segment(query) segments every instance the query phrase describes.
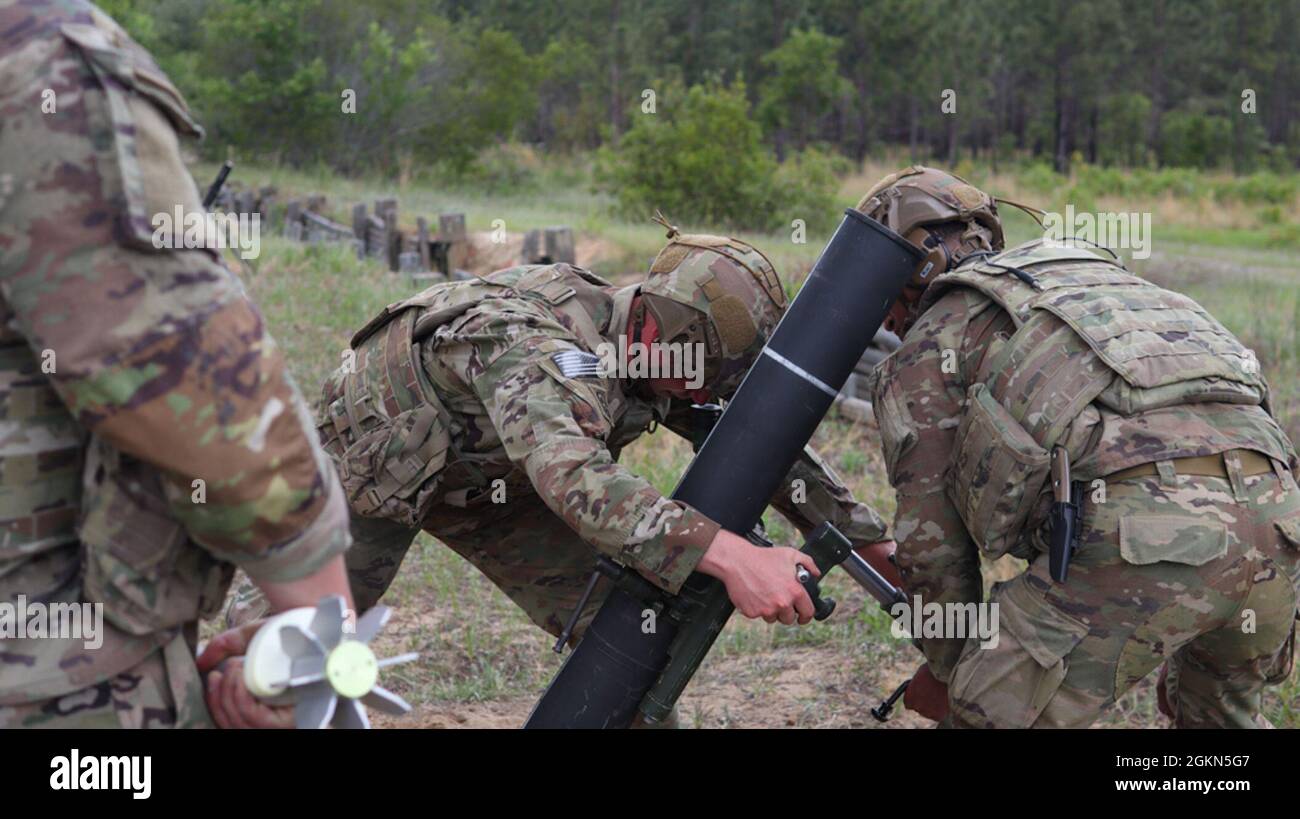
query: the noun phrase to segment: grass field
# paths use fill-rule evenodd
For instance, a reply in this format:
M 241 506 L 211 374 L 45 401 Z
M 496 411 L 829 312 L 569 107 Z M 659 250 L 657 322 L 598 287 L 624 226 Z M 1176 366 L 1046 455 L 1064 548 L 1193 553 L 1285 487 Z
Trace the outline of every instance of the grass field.
M 421 652 L 420 662 L 397 668 L 387 683 L 414 703 L 417 713 L 398 724 L 413 726 L 517 726 L 560 663 L 548 636 L 537 629 L 470 565 L 425 535 L 420 537 L 386 601 L 397 610 L 385 640 L 387 649 Z M 890 635 L 887 618 L 838 571 L 827 582 L 841 607 L 829 622 L 797 629 L 734 619 L 681 702 L 682 722 L 689 726 L 876 726 L 867 711 L 914 670 L 920 654 Z M 1088 205 L 1093 210 L 1150 211 L 1154 222 L 1152 258 L 1131 264 L 1137 271 L 1199 300 L 1256 351 L 1273 388 L 1273 403 L 1293 439 L 1300 440 L 1300 276 L 1290 239 L 1295 227 L 1266 209 L 1216 201 L 1194 193 L 1125 198 L 1101 197 Z M 243 167 L 235 175 L 251 185 L 275 184 L 283 197 L 324 192 L 341 218 L 354 202 L 399 195 L 404 221 L 451 211 L 465 212 L 470 230 L 486 231 L 503 225 L 512 234 L 547 225 L 570 225 L 579 235 L 579 263 L 622 283 L 641 273 L 662 243 L 663 230 L 652 223 L 633 224 L 608 217 L 608 200 L 590 193 L 580 172 L 557 176 L 557 187 L 512 196 L 446 189 L 425 181 L 398 183 Z M 386 304 L 412 291 L 412 284 L 372 263 L 359 263 L 343 248 L 303 245 L 264 235 L 262 255 L 242 272 L 309 401 L 314 400 L 326 375 L 338 364 L 352 332 Z M 874 430 L 832 417 L 821 425 L 814 442 L 862 499 L 890 516 L 893 507 Z M 688 448 L 668 432 L 642 438 L 625 452 L 624 463 L 668 492 L 689 459 Z M 763 248 L 788 280 L 801 281 L 828 237 L 811 235 L 801 244 L 779 235 L 743 237 Z M 1122 698 L 1100 724 L 1111 726 L 1159 726 L 1152 677 Z M 1043 194 L 1014 175 L 972 172 L 972 180 L 1001 195 L 1053 209 L 1064 204 L 1057 194 Z M 1265 713 L 1278 726 L 1300 727 L 1300 680 L 1295 673 L 1285 685 L 1269 691 Z M 877 177 L 897 166 L 877 161 L 844 181 L 841 202 L 851 205 Z M 1034 236 L 1034 222 L 1009 207 L 1004 211 L 1012 243 Z M 793 532 L 775 514 L 768 515 L 769 531 L 788 543 Z M 929 722 L 900 711 L 888 726 L 921 726 Z M 202 165 L 195 176 L 205 180 L 213 169 Z M 1300 212 L 1293 200 L 1283 211 Z

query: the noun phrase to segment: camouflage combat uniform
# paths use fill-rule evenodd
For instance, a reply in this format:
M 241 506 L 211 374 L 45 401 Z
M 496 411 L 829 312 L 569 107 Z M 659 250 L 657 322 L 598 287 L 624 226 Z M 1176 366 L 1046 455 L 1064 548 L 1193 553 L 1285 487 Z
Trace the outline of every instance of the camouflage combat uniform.
M 1089 250 L 1052 247 L 1039 241 L 993 256 L 977 254 L 930 284 L 900 349 L 876 370 L 873 391 L 890 481 L 897 490 L 897 558 L 906 590 L 930 603 L 967 603 L 982 600 L 980 553 L 992 558 L 1008 553 L 1031 561 L 1027 572 L 992 591 L 999 608 L 1000 638 L 995 648 L 981 648 L 978 639 L 920 639 L 932 673 L 948 685 L 952 724 L 983 727 L 1084 726 L 1163 661 L 1171 660 L 1170 695 L 1178 726 L 1255 725 L 1263 685 L 1288 674 L 1300 575 L 1300 495 L 1293 475 L 1296 452 L 1268 411 L 1267 388 L 1252 354 L 1190 298 L 1155 287 Z M 1048 457 L 1054 443 L 1067 448 L 1075 480 L 1084 482 L 1082 541 L 1065 584 L 1053 583 L 1047 569 Z
M 196 188 L 181 160 L 177 134 L 199 135 L 181 97 L 147 54 L 101 12 L 80 0 L 0 0 L 0 529 L 0 605 L 103 603 L 103 643 L 94 649 L 75 636 L 0 639 L 0 726 L 194 726 L 210 724 L 194 659 L 198 619 L 218 611 L 236 564 L 258 580 L 287 581 L 309 575 L 347 547 L 346 505 L 335 474 L 317 440 L 308 411 L 258 313 L 214 251 L 155 249 L 151 219 L 156 213 L 203 212 Z
M 422 528 L 474 564 L 547 632 L 558 634 L 575 605 L 600 553 L 635 569 L 664 590 L 678 592 L 719 529 L 717 524 L 689 506 L 661 495 L 650 483 L 617 463 L 620 450 L 657 423 L 690 434 L 689 419 L 667 399 L 644 399 L 630 380 L 567 372 L 563 362 L 614 344 L 627 325 L 637 285 L 617 289 L 583 269 L 560 264 L 510 268 L 473 281 L 436 285 L 388 309 L 354 337 L 355 366 L 342 366 L 325 388 L 319 415 L 322 440 L 337 464 L 353 513 L 354 544 L 346 560 L 359 609 L 373 605 L 392 581 L 411 542 Z M 774 505 L 801 530 L 831 519 L 858 546 L 885 538 L 885 526 L 875 511 L 854 501 L 848 490 L 811 450 L 806 450 Z M 651 270 L 682 275 L 721 257 L 686 241 L 729 242 L 715 237 L 692 237 L 670 243 Z M 749 362 L 763 339 L 722 325 L 734 349 L 746 347 Z M 734 386 L 743 374 L 746 356 L 738 356 L 711 377 Z M 699 302 L 727 303 L 714 281 L 693 294 Z M 602 585 L 574 635 L 579 635 L 607 592 Z M 737 275 L 738 265 L 718 264 L 716 276 Z M 735 327 L 748 327 L 738 316 L 748 308 L 733 303 Z M 232 611 L 236 622 L 258 613 Z M 776 293 L 780 284 L 768 267 Z

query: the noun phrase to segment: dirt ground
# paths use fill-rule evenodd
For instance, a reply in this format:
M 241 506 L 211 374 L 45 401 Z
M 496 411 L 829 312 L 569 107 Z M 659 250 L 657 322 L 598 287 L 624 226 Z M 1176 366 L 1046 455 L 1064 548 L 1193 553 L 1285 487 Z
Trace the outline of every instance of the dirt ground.
M 679 705 L 679 724 L 686 728 L 775 728 L 798 727 L 863 728 L 912 728 L 932 726 L 931 722 L 897 705 L 886 723 L 878 723 L 869 712 L 912 672 L 905 663 L 894 664 L 879 675 L 886 684 L 877 688 L 854 679 L 850 669 L 852 661 L 812 646 L 747 656 L 733 656 L 711 663 L 692 683 Z M 538 697 L 529 695 L 483 701 L 453 702 L 439 701 L 416 704 L 411 714 L 401 718 L 372 716 L 376 727 L 421 728 L 518 728 L 524 724 Z

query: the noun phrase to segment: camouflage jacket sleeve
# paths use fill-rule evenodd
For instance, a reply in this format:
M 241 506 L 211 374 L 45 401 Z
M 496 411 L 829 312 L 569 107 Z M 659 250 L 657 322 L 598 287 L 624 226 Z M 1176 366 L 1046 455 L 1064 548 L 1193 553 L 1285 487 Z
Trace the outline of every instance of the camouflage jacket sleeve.
M 945 475 L 965 401 L 966 385 L 978 366 L 990 327 L 1002 315 L 987 299 L 963 288 L 950 292 L 930 307 L 907 333 L 900 348 L 873 372 L 873 409 L 879 425 L 889 479 L 898 499 L 893 533 L 898 544 L 897 561 L 908 598 L 919 595 L 925 604 L 980 602 L 983 588 L 978 551 L 945 489 Z M 965 642 L 960 639 L 926 638 L 917 641 L 936 677 L 946 682 Z
M 885 522 L 877 512 L 868 505 L 858 502 L 828 464 L 809 446 L 804 449 L 770 503 L 805 534 L 827 520 L 849 539 L 855 548 L 888 539 L 888 530 Z
M 511 461 L 522 466 L 543 501 L 584 539 L 601 553 L 636 569 L 662 588 L 675 594 L 697 565 L 720 526 L 688 505 L 664 497 L 648 482 L 614 461 L 605 441 L 613 427 L 609 404 L 612 381 L 566 377 L 552 358 L 556 353 L 581 349 L 565 340 L 542 336 L 523 337 L 504 350 L 489 351 L 487 342 L 480 344 L 478 359 L 488 363 L 471 378 L 474 390 L 485 405 Z
M 830 522 L 853 543 L 855 548 L 888 539 L 887 525 L 881 516 L 868 505 L 858 502 L 833 470 L 810 446 L 806 446 L 768 503 L 805 534 L 824 522 Z M 675 404 L 662 423 L 681 437 L 692 440 L 692 419 L 689 408 Z
M 178 212 L 198 217 L 204 212 L 194 184 L 181 159 L 177 133 L 199 135 L 182 99 L 144 51 L 101 15 L 83 14 L 17 50 L 0 49 L 0 294 L 15 314 L 14 328 L 24 336 L 80 426 L 121 454 L 157 468 L 170 512 L 194 541 L 219 558 L 237 563 L 258 579 L 289 580 L 309 574 L 347 546 L 346 504 L 280 352 L 240 284 L 211 251 L 184 249 L 186 226 L 173 220 Z

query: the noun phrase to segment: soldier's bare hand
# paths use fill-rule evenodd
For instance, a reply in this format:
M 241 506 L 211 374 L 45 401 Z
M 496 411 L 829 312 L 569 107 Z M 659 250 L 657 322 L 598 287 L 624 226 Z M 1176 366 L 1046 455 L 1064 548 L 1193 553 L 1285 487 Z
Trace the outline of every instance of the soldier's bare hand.
M 856 547 L 854 551 L 895 587 L 902 587 L 901 575 L 897 566 L 891 559 L 897 549 L 897 544 L 892 539 Z
M 244 655 L 254 635 L 268 619 L 262 618 L 223 632 L 214 637 L 203 649 L 196 661 L 199 672 L 205 674 L 213 670 L 225 660 L 232 657 Z
M 931 671 L 928 664 L 924 664 L 918 670 L 912 679 L 905 693 L 903 702 L 906 708 L 937 722 L 944 720 L 948 714 L 948 692 L 947 685 L 936 678 Z
M 261 619 L 221 633 L 211 640 L 197 659 L 197 667 L 201 674 L 206 674 L 205 699 L 214 722 L 221 728 L 292 728 L 294 724 L 292 708 L 270 706 L 257 700 L 243 684 L 243 657 L 253 636 L 267 620 Z
M 243 658 L 235 657 L 223 661 L 207 675 L 205 698 L 215 725 L 223 729 L 276 728 L 294 728 L 294 713 L 291 707 L 270 706 L 257 700 L 246 688 L 243 679 Z
M 723 580 L 732 603 L 744 616 L 792 625 L 796 622 L 803 625 L 811 621 L 814 613 L 812 602 L 797 579 L 797 568 L 802 565 L 815 577 L 820 577 L 820 571 L 811 559 L 794 549 L 782 547 L 759 547 L 732 533 L 720 529 L 698 566 L 699 571 Z

